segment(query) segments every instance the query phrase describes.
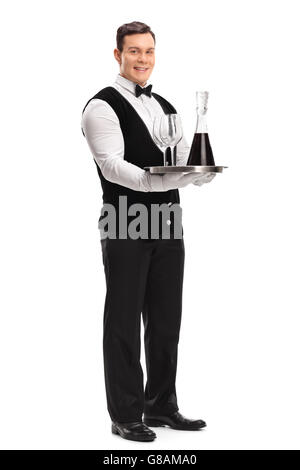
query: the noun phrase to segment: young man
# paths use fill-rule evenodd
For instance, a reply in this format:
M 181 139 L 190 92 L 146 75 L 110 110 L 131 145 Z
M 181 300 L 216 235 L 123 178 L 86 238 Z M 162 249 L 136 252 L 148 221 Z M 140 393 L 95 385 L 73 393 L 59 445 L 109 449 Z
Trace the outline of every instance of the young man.
M 152 236 L 151 226 L 153 217 L 151 210 L 155 205 L 163 205 L 169 209 L 180 204 L 178 189 L 192 183 L 199 185 L 211 181 L 215 175 L 184 174 L 180 173 L 159 175 L 151 174 L 142 168 L 146 166 L 162 165 L 163 157 L 162 150 L 153 142 L 153 123 L 155 116 L 177 112 L 175 108 L 161 96 L 151 91 L 152 85 L 146 86 L 155 64 L 155 36 L 150 27 L 139 21 L 119 26 L 117 33 L 117 47 L 113 53 L 121 69 L 113 85 L 101 90 L 87 102 L 82 115 L 82 129 L 94 158 L 102 186 L 104 206 L 99 221 L 101 228 L 101 245 L 107 287 L 104 311 L 103 330 L 103 350 L 107 408 L 112 421 L 112 432 L 126 439 L 152 441 L 157 435 L 147 426 L 154 427 L 167 425 L 174 429 L 197 430 L 207 425 L 203 420 L 189 420 L 179 413 L 175 385 L 177 362 L 177 350 L 181 319 L 184 254 L 183 230 L 180 237 L 174 235 L 178 216 L 159 222 L 158 236 Z M 137 204 L 148 211 L 146 219 L 140 219 L 142 237 L 130 236 L 130 224 L 134 223 L 133 216 Z M 143 317 L 147 382 L 144 391 L 143 372 L 140 362 L 140 328 L 141 312 Z M 176 146 L 177 165 L 186 165 L 190 149 L 184 137 Z M 104 231 L 104 213 L 109 213 L 112 208 L 116 218 L 107 220 L 108 231 Z M 125 208 L 127 218 L 125 223 L 126 233 L 120 231 Z M 166 238 L 166 227 L 169 231 Z

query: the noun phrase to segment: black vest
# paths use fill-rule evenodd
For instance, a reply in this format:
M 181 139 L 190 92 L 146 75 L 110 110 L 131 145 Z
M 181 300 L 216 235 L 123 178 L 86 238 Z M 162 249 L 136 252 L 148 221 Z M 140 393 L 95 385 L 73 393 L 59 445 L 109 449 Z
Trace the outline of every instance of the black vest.
M 145 166 L 159 166 L 163 165 L 163 153 L 153 140 L 146 125 L 130 102 L 120 93 L 113 87 L 109 86 L 101 90 L 88 101 L 83 110 L 82 114 L 89 102 L 93 99 L 100 99 L 106 101 L 112 108 L 115 112 L 119 120 L 124 140 L 124 160 L 125 160 L 143 169 Z M 108 181 L 103 175 L 96 161 L 94 159 L 101 182 L 103 193 L 103 202 L 112 204 L 116 208 L 117 222 L 117 239 L 119 226 L 118 222 L 119 200 L 119 196 L 127 196 L 127 205 L 129 209 L 131 204 L 139 203 L 143 204 L 147 207 L 149 216 L 148 229 L 148 238 L 151 238 L 150 231 L 150 226 L 151 204 L 161 204 L 166 203 L 170 206 L 175 203 L 180 204 L 179 189 L 159 192 L 155 191 L 148 192 L 136 191 L 124 186 Z M 152 92 L 152 96 L 157 100 L 166 114 L 171 113 L 176 113 L 175 109 L 169 102 L 159 95 Z M 170 234 L 173 235 L 174 220 L 171 212 L 171 217 Z M 128 225 L 137 216 L 128 216 Z M 167 150 L 167 159 L 170 156 L 169 147 Z M 160 226 L 159 233 L 159 238 L 161 238 L 162 231 Z M 101 214 L 99 219 L 99 223 L 105 215 Z M 174 150 L 176 156 L 176 146 Z

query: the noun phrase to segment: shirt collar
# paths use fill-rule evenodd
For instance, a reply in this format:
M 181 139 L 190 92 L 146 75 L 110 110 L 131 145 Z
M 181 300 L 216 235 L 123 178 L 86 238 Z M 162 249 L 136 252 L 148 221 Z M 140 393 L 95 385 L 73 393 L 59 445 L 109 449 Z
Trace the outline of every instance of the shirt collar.
M 135 96 L 135 91 L 136 85 L 137 83 L 130 80 L 118 74 L 116 78 L 115 83 L 116 83 L 126 89 L 133 93 Z M 141 88 L 145 88 L 147 86 L 148 82 L 145 83 L 147 84 L 143 87 Z

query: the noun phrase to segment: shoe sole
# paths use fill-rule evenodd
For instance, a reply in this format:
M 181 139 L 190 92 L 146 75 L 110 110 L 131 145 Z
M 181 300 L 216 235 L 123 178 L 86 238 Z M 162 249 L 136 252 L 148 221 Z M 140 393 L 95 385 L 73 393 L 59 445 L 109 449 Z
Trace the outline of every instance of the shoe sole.
M 139 441 L 144 442 L 148 442 L 152 441 L 157 437 L 155 436 L 139 436 L 133 437 L 127 436 L 119 432 L 115 425 L 113 423 L 111 429 L 113 434 L 118 435 L 119 435 L 123 438 L 129 440 Z
M 199 425 L 195 426 L 197 427 L 186 427 L 178 425 L 173 425 L 169 424 L 157 419 L 149 418 L 144 418 L 143 423 L 150 427 L 162 427 L 167 426 L 173 429 L 180 430 L 199 430 L 207 426 L 205 425 L 207 424 Z

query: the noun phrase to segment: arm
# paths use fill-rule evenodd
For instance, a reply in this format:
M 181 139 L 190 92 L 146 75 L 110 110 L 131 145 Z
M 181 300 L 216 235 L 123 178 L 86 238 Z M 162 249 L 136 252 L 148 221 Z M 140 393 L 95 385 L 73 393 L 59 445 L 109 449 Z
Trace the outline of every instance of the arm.
M 97 164 L 100 168 L 103 175 L 107 180 L 129 188 L 133 190 L 146 192 L 151 191 L 163 191 L 165 190 L 162 184 L 162 177 L 159 175 L 154 175 L 125 160 L 124 159 L 124 141 L 118 117 L 109 104 L 103 100 L 97 99 L 90 102 L 83 115 L 81 125 L 90 149 Z

